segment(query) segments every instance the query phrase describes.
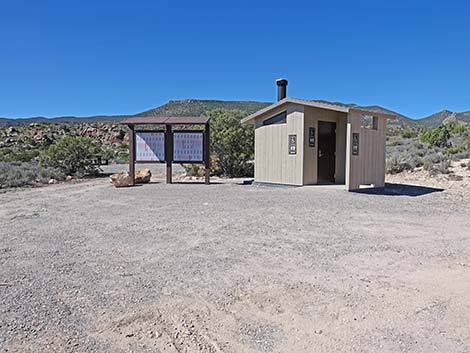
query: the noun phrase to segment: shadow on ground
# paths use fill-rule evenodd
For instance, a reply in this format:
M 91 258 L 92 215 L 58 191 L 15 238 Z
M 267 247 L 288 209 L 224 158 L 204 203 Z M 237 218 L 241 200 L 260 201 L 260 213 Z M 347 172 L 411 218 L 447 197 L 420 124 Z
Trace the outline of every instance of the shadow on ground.
M 409 196 L 413 197 L 420 196 L 436 192 L 441 192 L 445 190 L 441 188 L 428 187 L 415 185 L 403 184 L 386 183 L 384 188 L 368 188 L 356 190 L 353 192 L 364 194 L 378 195 L 393 196 Z
M 202 185 L 206 185 L 204 181 L 173 181 L 172 184 L 189 184 Z M 223 183 L 215 181 L 210 181 L 210 184 L 206 184 L 209 185 L 214 185 L 223 184 Z

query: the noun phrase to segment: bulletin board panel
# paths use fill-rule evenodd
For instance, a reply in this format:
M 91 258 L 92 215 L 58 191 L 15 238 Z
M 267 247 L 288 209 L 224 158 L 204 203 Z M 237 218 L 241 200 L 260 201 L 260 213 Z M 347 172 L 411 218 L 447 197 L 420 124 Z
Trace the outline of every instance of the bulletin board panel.
M 138 163 L 165 163 L 165 131 L 135 131 L 135 161 Z
M 199 130 L 182 130 L 180 131 L 173 131 L 173 161 L 179 163 L 204 163 L 204 132 Z

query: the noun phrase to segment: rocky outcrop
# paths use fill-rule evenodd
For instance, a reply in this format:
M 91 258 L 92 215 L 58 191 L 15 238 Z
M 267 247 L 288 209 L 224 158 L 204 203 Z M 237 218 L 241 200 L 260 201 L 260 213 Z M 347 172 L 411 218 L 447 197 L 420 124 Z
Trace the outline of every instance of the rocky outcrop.
M 457 114 L 455 113 L 451 113 L 448 117 L 444 119 L 442 123 L 445 124 L 458 121 L 457 118 Z
M 108 146 L 113 149 L 118 153 L 125 152 L 129 142 L 129 138 L 126 127 L 118 124 L 85 124 L 73 124 L 69 125 L 61 124 L 41 124 L 33 123 L 26 126 L 0 128 L 0 149 L 7 148 L 10 150 L 23 149 L 35 149 L 39 147 L 46 147 L 65 136 L 82 136 L 91 137 L 103 146 Z
M 109 145 L 118 146 L 123 143 L 128 143 L 128 137 L 126 129 L 122 126 L 105 124 L 81 124 L 78 130 L 78 134 L 81 136 L 85 136 L 92 137 L 98 140 L 105 145 Z

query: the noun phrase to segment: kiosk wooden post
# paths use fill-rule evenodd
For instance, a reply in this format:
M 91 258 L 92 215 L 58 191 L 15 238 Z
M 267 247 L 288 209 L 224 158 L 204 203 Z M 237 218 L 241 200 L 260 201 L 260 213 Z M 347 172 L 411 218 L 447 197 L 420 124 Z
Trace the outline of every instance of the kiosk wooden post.
M 134 125 L 128 125 L 129 129 L 129 175 L 131 179 L 131 185 L 135 185 L 135 153 L 136 149 L 135 142 L 135 134 Z
M 204 137 L 204 144 L 205 144 L 204 148 L 205 156 L 204 154 L 205 174 L 205 184 L 210 184 L 210 126 L 209 122 L 205 124 Z
M 172 172 L 173 150 L 173 140 L 172 129 L 171 125 L 166 124 L 165 145 L 165 149 L 166 171 L 166 183 L 168 184 L 172 184 Z

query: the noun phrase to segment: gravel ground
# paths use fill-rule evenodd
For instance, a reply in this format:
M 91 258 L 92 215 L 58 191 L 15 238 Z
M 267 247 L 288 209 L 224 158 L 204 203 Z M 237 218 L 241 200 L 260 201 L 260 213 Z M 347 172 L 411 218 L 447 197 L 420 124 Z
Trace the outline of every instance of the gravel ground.
M 152 184 L 123 189 L 114 189 L 106 178 L 2 193 L 0 199 L 0 352 L 367 352 L 470 352 L 470 199 L 465 195 L 447 191 L 389 185 L 385 193 L 350 193 L 335 187 L 269 187 L 220 182 L 209 186 L 187 183 L 168 185 L 159 182 L 159 173 Z

